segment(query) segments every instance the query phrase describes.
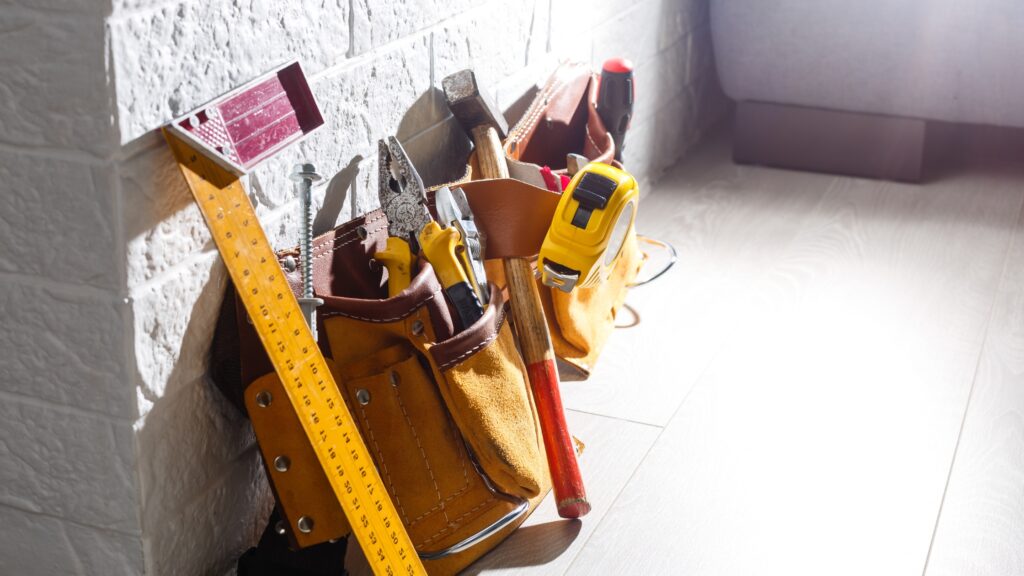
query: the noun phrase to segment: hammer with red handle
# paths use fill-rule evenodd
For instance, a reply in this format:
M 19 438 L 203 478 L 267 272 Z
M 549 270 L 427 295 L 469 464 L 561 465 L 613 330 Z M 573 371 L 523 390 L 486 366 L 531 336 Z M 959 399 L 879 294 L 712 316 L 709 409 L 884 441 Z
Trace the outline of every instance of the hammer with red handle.
M 590 509 L 562 406 L 555 357 L 532 267 L 527 258 L 509 258 L 503 261 L 510 295 L 512 312 L 537 409 L 558 511 L 562 518 L 576 518 L 584 516 Z M 507 125 L 502 114 L 480 89 L 472 70 L 462 70 L 443 79 L 442 84 L 447 102 L 453 114 L 473 139 L 482 174 L 486 178 L 509 178 L 509 173 L 500 139 L 507 133 Z

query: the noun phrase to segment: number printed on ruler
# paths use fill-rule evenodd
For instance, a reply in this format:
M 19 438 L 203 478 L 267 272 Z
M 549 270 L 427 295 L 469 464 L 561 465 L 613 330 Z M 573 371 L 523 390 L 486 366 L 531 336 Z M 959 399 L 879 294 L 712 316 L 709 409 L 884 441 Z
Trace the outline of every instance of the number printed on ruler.
M 404 528 L 320 351 L 303 319 L 301 312 L 241 184 L 222 169 L 169 134 L 168 139 L 209 227 L 231 277 L 296 412 L 370 565 L 377 574 L 390 576 L 426 574 Z M 230 179 L 219 187 L 207 178 L 219 180 Z

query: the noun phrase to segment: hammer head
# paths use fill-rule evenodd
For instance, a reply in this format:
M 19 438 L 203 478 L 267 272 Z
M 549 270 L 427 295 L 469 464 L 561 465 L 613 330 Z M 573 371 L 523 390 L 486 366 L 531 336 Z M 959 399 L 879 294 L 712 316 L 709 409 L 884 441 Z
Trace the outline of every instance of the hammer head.
M 442 80 L 442 86 L 448 104 L 453 114 L 467 132 L 481 125 L 494 127 L 501 139 L 506 137 L 508 130 L 508 126 L 504 116 L 487 94 L 479 88 L 473 70 L 467 69 L 448 76 Z

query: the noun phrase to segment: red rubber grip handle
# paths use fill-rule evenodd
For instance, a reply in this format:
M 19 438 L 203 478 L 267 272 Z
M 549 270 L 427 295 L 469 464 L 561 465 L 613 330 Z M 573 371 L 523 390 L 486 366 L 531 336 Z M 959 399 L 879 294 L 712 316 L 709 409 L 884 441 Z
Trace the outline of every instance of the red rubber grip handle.
M 587 514 L 591 509 L 585 490 L 574 448 L 564 416 L 564 412 L 560 395 L 558 375 L 554 359 L 531 363 L 527 368 L 539 417 L 558 513 L 562 518 L 578 518 Z

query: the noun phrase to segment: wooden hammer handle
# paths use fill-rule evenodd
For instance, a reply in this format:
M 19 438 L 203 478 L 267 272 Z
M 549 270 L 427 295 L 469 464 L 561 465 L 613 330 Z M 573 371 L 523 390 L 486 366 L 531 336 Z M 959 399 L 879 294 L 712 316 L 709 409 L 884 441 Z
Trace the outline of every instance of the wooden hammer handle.
M 499 135 L 494 127 L 482 125 L 472 129 L 472 136 L 477 153 L 477 158 L 482 174 L 486 178 L 509 178 L 509 173 Z
M 558 511 L 562 518 L 579 518 L 590 511 L 572 440 L 569 434 L 560 395 L 560 386 L 554 354 L 539 292 L 529 260 L 522 258 L 505 259 L 504 265 L 511 301 L 512 312 L 537 409 Z M 479 126 L 471 130 L 482 175 L 486 178 L 509 178 L 509 173 L 499 135 L 493 127 Z
M 511 307 L 537 410 L 557 507 L 560 517 L 577 518 L 589 513 L 590 509 L 573 445 L 565 419 L 555 358 L 537 286 L 529 260 L 522 258 L 505 259 L 504 265 L 507 282 L 512 300 Z

